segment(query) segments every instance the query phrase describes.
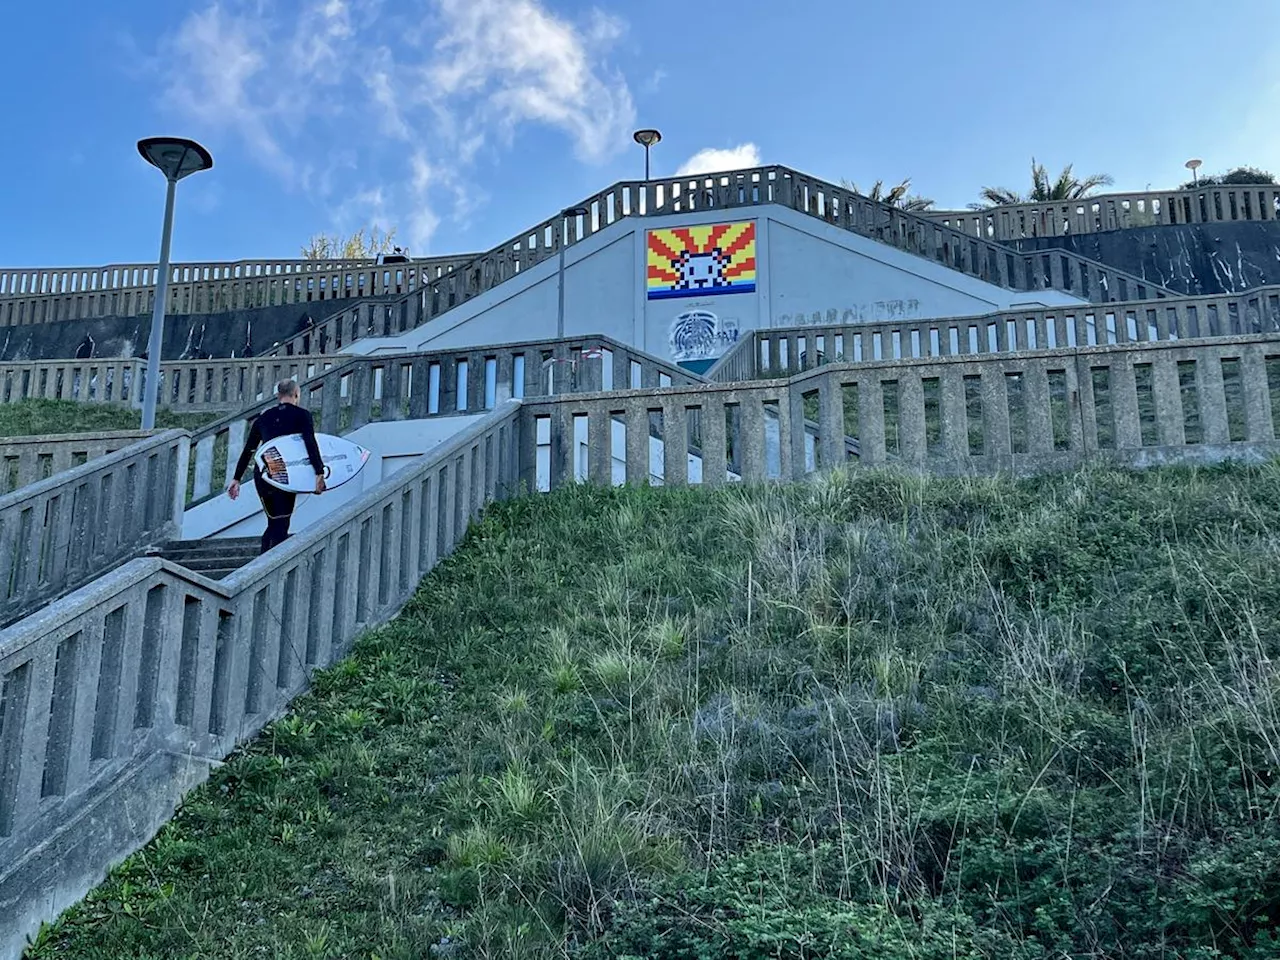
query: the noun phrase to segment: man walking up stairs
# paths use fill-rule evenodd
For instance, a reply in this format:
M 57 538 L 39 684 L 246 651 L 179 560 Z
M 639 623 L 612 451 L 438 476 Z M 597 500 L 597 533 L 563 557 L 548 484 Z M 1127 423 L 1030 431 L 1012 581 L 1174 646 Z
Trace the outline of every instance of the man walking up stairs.
M 233 501 L 240 493 L 240 479 L 260 444 L 284 436 L 298 434 L 302 436 L 312 466 L 316 474 L 315 493 L 320 495 L 326 489 L 324 477 L 325 470 L 316 439 L 312 414 L 298 405 L 301 390 L 294 379 L 285 379 L 276 384 L 277 405 L 261 414 L 253 421 L 227 492 Z M 297 494 L 276 488 L 267 482 L 255 463 L 253 476 L 254 484 L 267 517 L 267 526 L 261 540 L 261 554 L 287 540 Z

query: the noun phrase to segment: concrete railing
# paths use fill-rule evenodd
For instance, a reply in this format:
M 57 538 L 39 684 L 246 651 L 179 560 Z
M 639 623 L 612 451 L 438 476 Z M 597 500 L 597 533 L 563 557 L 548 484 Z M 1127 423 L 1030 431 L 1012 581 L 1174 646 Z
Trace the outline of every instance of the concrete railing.
M 1280 332 L 1280 286 L 1268 286 L 1237 294 L 1176 298 L 1154 301 L 1004 311 L 983 316 L 876 323 L 839 323 L 833 310 L 811 325 L 756 330 L 735 344 L 707 374 L 708 381 L 720 382 L 786 376 L 830 362 L 856 362 L 1018 352 L 1077 347 L 1214 338 Z
M 1194 189 L 1096 195 L 1079 200 L 1030 203 L 1001 206 L 979 211 L 924 211 L 921 216 L 938 223 L 956 228 L 969 235 L 995 241 L 1008 241 L 1032 237 L 1049 237 L 1082 234 L 1157 225 L 1251 221 L 1274 221 L 1280 217 L 1280 185 L 1250 185 L 1211 186 Z
M 18 957 L 24 936 L 84 895 L 109 867 L 149 839 L 169 815 L 184 790 L 202 779 L 210 762 L 218 761 L 284 711 L 291 699 L 306 688 L 311 672 L 343 658 L 358 634 L 393 617 L 428 571 L 452 551 L 485 504 L 515 492 L 517 404 L 513 402 L 433 450 L 423 459 L 229 576 L 216 582 L 157 558 L 138 558 L 0 634 L 0 957 Z
M 103 359 L 0 362 L 0 403 L 12 403 L 30 399 L 59 399 L 90 403 L 108 403 L 141 406 L 140 386 L 146 361 L 133 358 Z
M 9 622 L 90 579 L 155 542 L 173 536 L 180 524 L 189 434 L 172 429 L 0 496 L 0 624 Z
M 552 217 L 484 253 L 381 267 L 369 262 L 295 261 L 253 261 L 234 264 L 175 265 L 166 313 L 175 314 L 308 301 L 401 294 L 390 302 L 370 303 L 294 336 L 271 351 L 284 354 L 330 352 L 358 337 L 399 333 L 429 321 L 624 218 L 706 210 L 733 210 L 778 203 L 1006 288 L 1018 290 L 1058 289 L 1095 302 L 1152 298 L 1171 294 L 1150 282 L 1069 253 L 1024 255 L 946 223 L 903 211 L 785 167 L 773 166 L 714 174 L 616 183 L 579 204 L 588 212 L 572 218 Z M 154 269 L 144 264 L 83 270 L 0 270 L 0 325 L 87 316 L 147 313 Z
M 161 363 L 160 372 L 160 406 L 175 412 L 194 412 L 236 410 L 253 403 L 274 397 L 275 384 L 284 379 L 306 380 L 347 361 L 347 357 L 314 356 L 305 358 L 270 357 L 229 360 L 178 361 Z
M 159 406 L 175 412 L 197 412 L 236 409 L 272 393 L 275 382 L 286 377 L 305 378 L 345 361 L 346 357 L 309 356 L 175 361 L 161 362 Z M 73 360 L 0 363 L 0 402 L 12 403 L 31 399 L 59 399 L 90 403 L 114 403 L 140 407 L 145 386 L 145 360 L 127 359 L 119 360 Z
M 786 379 L 615 394 L 577 395 L 526 401 L 521 410 L 521 477 L 531 489 L 554 489 L 572 482 L 638 482 L 655 473 L 668 485 L 689 484 L 691 463 L 697 462 L 699 484 L 720 485 L 732 474 L 747 480 L 798 480 L 811 471 L 842 464 L 854 454 L 864 466 L 889 462 L 945 474 L 1007 470 L 1021 473 L 1068 468 L 1093 458 L 1137 466 L 1168 462 L 1212 462 L 1230 456 L 1268 456 L 1280 453 L 1280 335 L 1261 335 L 1232 340 L 1137 344 L 987 357 L 957 357 L 830 365 Z M 661 438 L 661 470 L 654 468 L 652 437 Z M 809 425 L 817 421 L 816 443 Z
M 0 437 L 0 494 L 6 494 L 24 486 L 80 466 L 94 459 L 136 443 L 153 435 L 154 431 L 113 431 L 107 432 L 36 436 Z
M 215 313 L 240 309 L 357 297 L 403 295 L 475 258 L 473 254 L 418 258 L 408 263 L 378 265 L 377 260 L 251 260 L 231 262 L 180 263 L 172 265 L 166 297 L 166 314 Z M 0 268 L 0 326 L 100 317 L 149 315 L 153 311 L 157 264 L 115 264 L 96 268 Z
M 556 254 L 561 249 L 581 242 L 623 218 L 708 210 L 739 210 L 776 203 L 1003 287 L 1018 290 L 1058 289 L 1097 303 L 1178 295 L 1141 278 L 1066 252 L 1022 254 L 939 223 L 898 209 L 784 167 L 772 166 L 718 174 L 616 183 L 580 204 L 588 213 L 570 218 L 553 217 L 391 304 L 358 304 L 271 348 L 274 354 L 333 353 L 361 337 L 397 335 L 434 319 Z
M 965 232 L 917 214 L 871 200 L 857 193 L 782 167 L 782 202 L 840 227 L 880 241 L 999 286 L 1019 291 L 1056 290 L 1071 294 L 1093 303 L 1156 299 L 1180 294 L 1137 276 L 1065 251 L 1021 254 L 997 242 Z
M 656 387 L 704 382 L 693 373 L 602 336 L 591 337 L 367 357 L 343 357 L 341 362 L 301 382 L 302 404 L 312 412 L 319 432 L 340 435 L 374 422 L 490 412 L 507 399 L 548 395 L 555 393 Z M 192 505 L 221 491 L 229 481 L 251 419 L 275 401 L 271 397 L 193 433 L 189 498 Z

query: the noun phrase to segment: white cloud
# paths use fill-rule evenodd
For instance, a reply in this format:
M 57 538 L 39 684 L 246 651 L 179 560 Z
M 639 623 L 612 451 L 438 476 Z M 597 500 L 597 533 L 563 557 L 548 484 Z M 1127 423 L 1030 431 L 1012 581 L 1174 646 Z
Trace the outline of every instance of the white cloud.
M 382 129 L 386 134 L 399 140 L 408 141 L 412 139 L 412 132 L 402 113 L 393 83 L 394 61 L 389 50 L 385 47 L 378 50 L 376 56 L 376 64 L 365 79 L 366 86 L 375 103 L 382 113 L 383 120 Z
M 273 160 L 278 159 L 281 152 L 266 123 L 271 107 L 257 99 L 257 91 L 249 89 L 263 76 L 267 59 L 256 43 L 253 17 L 227 15 L 218 3 L 191 15 L 181 25 L 176 34 L 163 43 L 158 65 L 182 63 L 184 68 L 172 71 L 172 81 L 163 98 L 177 112 L 205 127 L 233 127 L 249 145 Z
M 761 165 L 761 157 L 758 147 L 753 143 L 745 143 L 729 149 L 707 148 L 693 154 L 677 171 L 677 176 L 693 175 L 742 169 Z
M 539 122 L 562 129 L 570 135 L 580 159 L 599 161 L 617 150 L 634 122 L 635 112 L 630 92 L 621 77 L 607 72 L 591 61 L 591 51 L 605 48 L 619 37 L 623 29 L 621 22 L 595 11 L 584 32 L 547 12 L 536 0 L 436 0 L 444 29 L 433 47 L 436 57 L 427 67 L 431 100 L 469 102 L 480 109 L 482 120 L 493 120 L 508 139 L 520 122 Z
M 405 228 L 411 245 L 426 243 L 439 227 L 440 218 L 429 202 L 430 191 L 438 176 L 423 151 L 419 150 L 411 157 L 411 188 L 412 198 L 409 210 L 409 218 Z
M 380 0 L 307 0 L 296 10 L 279 0 L 215 0 L 189 14 L 161 44 L 151 68 L 165 80 L 164 103 L 194 129 L 231 134 L 249 148 L 250 158 L 280 177 L 290 187 L 313 192 L 329 206 L 334 225 L 344 230 L 368 224 L 347 219 L 408 211 L 399 229 L 417 252 L 424 252 L 444 215 L 465 216 L 478 197 L 464 171 L 482 149 L 509 146 L 522 125 L 540 125 L 563 133 L 579 160 L 596 163 L 627 147 L 636 112 L 626 80 L 602 59 L 626 30 L 623 21 L 595 10 L 574 23 L 547 10 L 544 0 L 405 0 L 393 5 Z

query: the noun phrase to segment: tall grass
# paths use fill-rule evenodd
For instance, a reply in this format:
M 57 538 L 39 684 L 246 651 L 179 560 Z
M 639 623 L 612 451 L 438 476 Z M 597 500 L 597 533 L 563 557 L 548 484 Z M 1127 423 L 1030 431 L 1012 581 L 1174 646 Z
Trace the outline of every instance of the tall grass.
M 51 400 L 39 399 L 0 404 L 0 436 L 12 437 L 139 429 L 141 424 L 141 411 L 119 404 L 92 404 L 66 400 Z M 161 429 L 174 427 L 194 430 L 218 418 L 221 414 L 193 413 L 174 413 L 165 409 L 158 409 L 156 416 L 156 426 Z
M 1274 662 L 1280 642 L 1280 467 L 1130 472 L 1095 470 L 1034 480 L 944 479 L 839 471 L 798 486 L 696 491 L 573 490 L 494 508 L 457 556 L 430 577 L 397 622 L 364 638 L 350 660 L 318 678 L 315 691 L 201 789 L 164 833 L 46 936 L 36 956 L 414 956 L 639 958 L 1270 957 L 1280 954 L 1280 840 L 1275 819 L 1280 730 Z

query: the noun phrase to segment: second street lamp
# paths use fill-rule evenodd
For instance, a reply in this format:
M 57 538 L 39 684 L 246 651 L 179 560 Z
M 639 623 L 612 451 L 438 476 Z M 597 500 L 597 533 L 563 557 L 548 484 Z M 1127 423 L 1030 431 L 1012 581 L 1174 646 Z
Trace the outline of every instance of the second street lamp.
M 189 175 L 211 168 L 214 162 L 209 151 L 195 141 L 183 138 L 154 137 L 139 140 L 136 147 L 143 158 L 164 173 L 167 183 L 166 201 L 152 321 L 149 339 L 142 420 L 142 429 L 153 430 L 159 390 L 159 368 L 170 259 L 170 251 L 177 182 Z

